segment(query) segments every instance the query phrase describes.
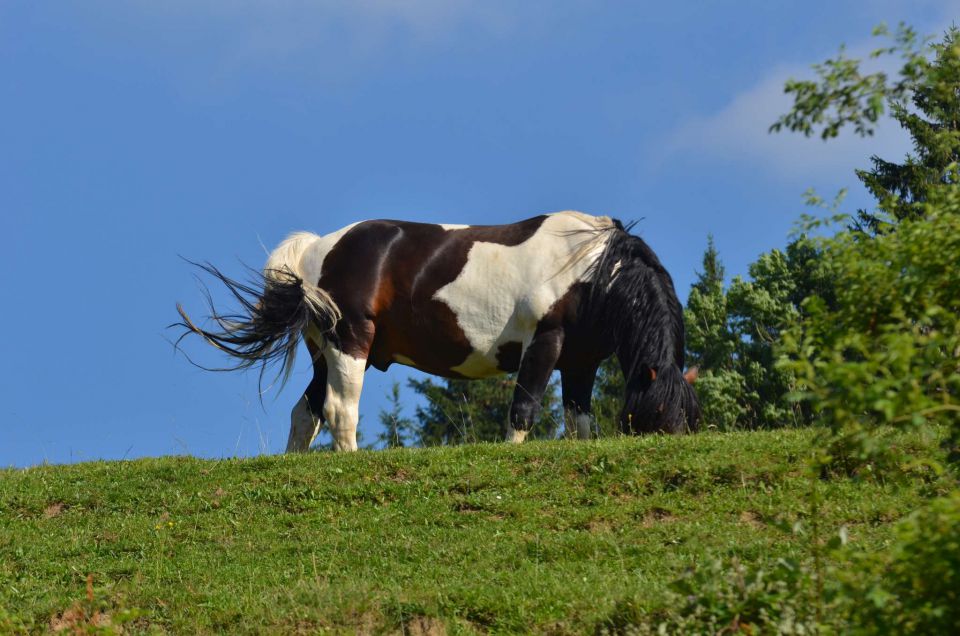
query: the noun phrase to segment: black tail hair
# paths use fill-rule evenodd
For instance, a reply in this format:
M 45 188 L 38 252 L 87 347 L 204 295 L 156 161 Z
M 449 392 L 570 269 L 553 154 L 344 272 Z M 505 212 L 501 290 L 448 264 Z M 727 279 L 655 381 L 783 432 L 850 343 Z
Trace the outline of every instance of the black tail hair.
M 191 363 L 207 370 L 226 371 L 245 369 L 260 365 L 260 386 L 268 367 L 278 362 L 283 364 L 278 374 L 281 379 L 281 388 L 292 370 L 300 335 L 312 324 L 316 325 L 320 333 L 328 340 L 334 339 L 335 318 L 317 309 L 305 292 L 303 280 L 288 269 L 270 270 L 266 275 L 249 268 L 252 279 L 245 283 L 228 277 L 212 264 L 188 261 L 222 282 L 240 304 L 240 312 L 236 314 L 219 314 L 214 307 L 209 290 L 205 284 L 201 283 L 210 313 L 209 319 L 220 329 L 211 330 L 200 328 L 190 318 L 179 302 L 176 309 L 183 320 L 170 326 L 185 329 L 174 344 L 179 349 L 181 340 L 191 333 L 198 334 L 209 343 L 237 360 L 236 364 L 228 367 L 210 368 L 197 364 L 187 356 Z
M 630 234 L 633 224 L 626 227 L 616 219 L 605 247 L 590 273 L 591 289 L 587 303 L 590 325 L 614 345 L 626 382 L 626 399 L 620 422 L 623 431 L 635 433 L 659 431 L 680 432 L 697 430 L 700 410 L 694 391 L 683 375 L 685 340 L 682 307 L 678 299 L 670 276 L 652 250 L 641 238 Z

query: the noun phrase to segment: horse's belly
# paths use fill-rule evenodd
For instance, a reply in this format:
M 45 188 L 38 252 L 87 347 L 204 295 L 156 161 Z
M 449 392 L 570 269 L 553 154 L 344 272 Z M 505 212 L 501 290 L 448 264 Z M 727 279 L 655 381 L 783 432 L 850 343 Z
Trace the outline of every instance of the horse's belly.
M 443 377 L 476 379 L 496 376 L 517 371 L 519 367 L 520 346 L 516 345 L 517 353 L 515 357 L 507 360 L 475 351 L 468 354 L 467 358 L 463 363 L 453 366 L 436 365 L 429 362 L 422 362 L 401 353 L 392 354 L 386 364 L 379 362 L 374 366 L 384 371 L 390 363 L 395 363 L 410 367 L 429 374 Z
M 471 250 L 467 262 L 457 278 L 437 291 L 433 298 L 445 304 L 456 317 L 457 323 L 471 346 L 471 354 L 452 370 L 466 377 L 484 377 L 505 366 L 498 360 L 514 350 L 521 351 L 530 343 L 539 322 L 568 290 L 582 278 L 591 260 L 586 258 L 570 263 L 575 248 L 558 239 L 555 232 L 547 232 L 514 247 L 490 243 L 476 243 Z
M 522 353 L 531 340 L 536 327 L 536 321 L 526 307 L 518 305 L 506 308 L 483 306 L 467 312 L 462 304 L 458 316 L 458 323 L 471 346 L 469 354 L 451 370 L 464 377 L 479 378 L 518 371 Z
M 484 378 L 518 371 L 522 352 L 534 332 L 522 333 L 515 328 L 511 329 L 504 325 L 497 326 L 487 321 L 487 330 L 499 332 L 489 335 L 487 341 L 492 344 L 479 350 L 466 338 L 459 323 L 452 331 L 449 325 L 439 322 L 424 321 L 405 331 L 405 337 L 386 350 L 378 351 L 377 358 L 384 358 L 383 362 L 403 364 L 433 375 L 458 378 Z

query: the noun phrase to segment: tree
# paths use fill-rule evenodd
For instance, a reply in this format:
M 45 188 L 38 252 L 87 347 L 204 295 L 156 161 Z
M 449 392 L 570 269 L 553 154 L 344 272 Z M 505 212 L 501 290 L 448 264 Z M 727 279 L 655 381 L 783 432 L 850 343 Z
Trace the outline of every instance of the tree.
M 900 25 L 892 46 L 874 52 L 875 56 L 898 52 L 905 61 L 895 82 L 883 73 L 860 76 L 858 61 L 839 58 L 814 67 L 822 82 L 788 82 L 786 92 L 795 94 L 794 108 L 773 125 L 809 133 L 822 124 L 824 140 L 834 135 L 841 126 L 853 124 L 859 134 L 872 134 L 872 124 L 885 105 L 912 137 L 915 152 L 900 165 L 872 157 L 873 170 L 857 173 L 879 203 L 875 212 L 858 211 L 858 227 L 873 230 L 866 238 L 860 231 L 842 232 L 816 242 L 826 278 L 833 281 L 831 298 L 812 290 L 802 305 L 803 315 L 785 334 L 781 367 L 799 377 L 804 390 L 797 395 L 835 429 L 834 455 L 868 457 L 884 446 L 877 424 L 913 425 L 934 419 L 950 423 L 952 452 L 956 455 L 960 439 L 958 395 L 960 391 L 960 346 L 957 342 L 960 289 L 955 264 L 960 261 L 960 187 L 960 30 L 952 26 L 939 43 L 920 42 L 911 28 Z M 883 27 L 875 33 L 889 35 Z
M 724 270 L 711 236 L 704 254 L 702 269 L 691 287 L 684 316 L 687 333 L 688 363 L 700 367 L 697 389 L 706 426 L 727 430 L 735 428 L 769 428 L 806 423 L 809 418 L 802 408 L 788 400 L 788 393 L 796 387 L 793 376 L 776 365 L 781 334 L 802 315 L 802 304 L 809 295 L 816 293 L 826 298 L 832 297 L 831 283 L 822 266 L 820 252 L 804 235 L 792 240 L 784 251 L 776 249 L 761 255 L 749 268 L 749 278 L 735 277 L 728 289 L 724 289 Z
M 446 379 L 438 383 L 429 378 L 422 380 L 409 379 L 409 386 L 418 394 L 426 398 L 426 405 L 416 407 L 417 437 L 421 445 L 448 445 L 472 442 L 489 442 L 502 440 L 509 421 L 509 410 L 516 383 L 514 375 L 505 378 L 501 377 L 473 380 Z M 562 421 L 562 410 L 558 399 L 556 382 L 550 382 L 544 397 L 544 406 L 530 433 L 532 438 L 550 438 L 555 436 Z
M 787 128 L 810 136 L 819 130 L 823 139 L 834 138 L 843 127 L 851 125 L 860 136 L 872 135 L 879 117 L 886 111 L 911 135 L 914 151 L 901 164 L 871 156 L 872 170 L 857 170 L 858 177 L 881 205 L 882 214 L 859 209 L 854 227 L 875 234 L 898 222 L 924 212 L 921 204 L 929 199 L 931 188 L 951 183 L 956 175 L 947 169 L 960 158 L 960 30 L 952 26 L 939 44 L 919 39 L 913 29 L 901 24 L 894 35 L 881 25 L 873 34 L 892 37 L 893 43 L 872 53 L 871 58 L 898 53 L 904 62 L 895 81 L 882 72 L 862 75 L 859 60 L 846 58 L 842 49 L 837 57 L 813 67 L 820 81 L 788 81 L 784 91 L 794 97 L 794 107 L 770 127 L 773 132 Z
M 957 124 L 960 118 L 960 75 L 956 71 L 958 30 L 950 29 L 931 63 L 910 57 L 896 85 L 858 77 L 856 63 L 827 62 L 823 85 L 801 84 L 794 108 L 777 123 L 810 134 L 813 125 L 822 125 L 825 140 L 847 123 L 868 131 L 886 97 L 904 89 L 928 121 L 895 106 L 894 115 L 913 137 L 916 153 L 900 166 L 873 158 L 874 170 L 858 174 L 880 203 L 877 212 L 858 211 L 858 223 L 829 237 L 794 240 L 784 254 L 768 253 L 750 268 L 753 282 L 728 291 L 730 311 L 749 319 L 734 327 L 744 333 L 748 328 L 772 342 L 778 370 L 795 379 L 794 398 L 815 411 L 832 432 L 816 438 L 811 465 L 812 566 L 799 565 L 763 578 L 772 589 L 789 590 L 788 598 L 810 598 L 816 608 L 812 630 L 873 634 L 927 634 L 956 632 L 960 617 L 957 589 L 960 573 L 956 547 L 960 523 L 960 281 L 960 168 L 957 161 Z M 893 541 L 885 550 L 855 553 L 825 580 L 821 563 L 823 551 L 817 528 L 817 489 L 824 472 L 839 469 L 871 479 L 893 472 L 939 483 L 928 491 L 933 500 L 899 524 Z M 891 444 L 890 433 L 898 429 L 926 429 L 931 422 L 940 425 L 924 432 L 930 438 L 943 438 L 949 464 L 910 456 L 910 444 Z M 737 594 L 713 605 L 714 615 L 741 616 L 743 582 L 751 575 L 736 571 Z M 808 218 L 804 226 L 822 237 L 824 222 Z M 775 316 L 790 305 L 798 311 L 780 321 Z M 790 613 L 790 622 L 796 627 L 797 612 Z M 687 624 L 687 632 L 702 626 Z M 690 605 L 697 612 L 705 603 Z
M 702 261 L 702 271 L 697 273 L 697 279 L 691 287 L 684 316 L 689 365 L 698 367 L 703 371 L 717 372 L 731 369 L 734 362 L 733 355 L 736 348 L 735 339 L 729 329 L 727 299 L 724 289 L 725 272 L 716 249 L 712 235 L 708 235 L 708 242 Z
M 700 372 L 696 387 L 702 410 L 704 424 L 708 427 L 726 430 L 734 428 L 743 420 L 745 412 L 744 404 L 745 382 L 737 368 L 739 360 L 736 355 L 737 339 L 731 329 L 727 295 L 724 289 L 725 272 L 711 234 L 702 261 L 702 269 L 697 274 L 697 280 L 692 284 L 684 314 L 686 332 L 688 365 L 699 367 Z
M 408 445 L 415 432 L 415 423 L 409 418 L 403 416 L 400 400 L 400 383 L 394 382 L 388 398 L 390 407 L 390 411 L 379 410 L 379 420 L 383 430 L 377 437 L 377 441 L 386 448 L 403 447 Z
M 911 136 L 915 153 L 907 156 L 903 164 L 886 161 L 875 155 L 871 157 L 872 170 L 858 170 L 856 174 L 878 201 L 887 202 L 887 209 L 898 221 L 914 216 L 924 209 L 914 204 L 928 201 L 932 186 L 946 183 L 951 176 L 947 169 L 953 163 L 960 161 L 960 100 L 957 93 L 960 88 L 960 32 L 955 28 L 950 28 L 943 42 L 933 45 L 934 60 L 917 62 L 923 75 L 909 95 L 914 111 L 898 101 L 890 101 L 891 115 Z M 875 232 L 879 229 L 881 218 L 876 215 L 860 209 L 857 216 L 861 225 Z
M 736 341 L 735 368 L 742 378 L 741 428 L 773 428 L 800 423 L 799 415 L 786 398 L 792 387 L 792 377 L 776 368 L 775 364 L 778 356 L 776 349 L 782 331 L 800 315 L 796 302 L 796 269 L 785 252 L 775 249 L 760 256 L 748 269 L 751 280 L 736 277 L 732 282 L 728 294 L 730 328 Z
M 895 232 L 887 232 L 867 240 L 849 230 L 821 240 L 825 262 L 837 280 L 833 306 L 813 295 L 804 303 L 805 317 L 787 331 L 782 345 L 786 355 L 780 366 L 797 376 L 803 390 L 798 394 L 836 433 L 831 454 L 847 463 L 888 454 L 892 449 L 883 441 L 888 427 L 916 427 L 930 421 L 943 423 L 949 432 L 947 440 L 954 458 L 960 458 L 960 277 L 956 274 L 960 256 L 960 188 L 955 185 L 932 189 L 920 215 L 900 221 Z

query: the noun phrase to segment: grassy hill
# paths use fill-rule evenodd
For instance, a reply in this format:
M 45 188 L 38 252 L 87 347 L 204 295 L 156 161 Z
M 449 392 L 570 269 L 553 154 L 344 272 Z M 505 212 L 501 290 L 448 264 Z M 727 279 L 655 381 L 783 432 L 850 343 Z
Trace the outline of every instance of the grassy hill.
M 581 633 L 599 631 L 626 604 L 643 612 L 667 602 L 667 584 L 688 567 L 732 555 L 747 563 L 806 554 L 809 539 L 783 529 L 806 515 L 810 484 L 802 465 L 815 430 L 531 443 L 520 446 L 492 445 L 211 461 L 177 457 L 0 471 L 0 630 L 36 631 L 94 625 L 131 633 L 229 633 L 400 632 L 419 634 L 498 632 Z M 847 525 L 851 541 L 870 548 L 888 540 L 891 523 L 919 505 L 922 483 L 884 484 L 840 478 L 821 481 L 820 521 L 826 529 Z M 903 438 L 902 444 L 923 445 L 919 439 Z

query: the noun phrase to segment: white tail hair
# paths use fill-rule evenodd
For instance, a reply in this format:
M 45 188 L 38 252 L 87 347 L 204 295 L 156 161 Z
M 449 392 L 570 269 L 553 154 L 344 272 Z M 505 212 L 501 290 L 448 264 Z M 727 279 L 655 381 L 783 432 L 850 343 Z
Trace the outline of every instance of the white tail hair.
M 268 279 L 276 278 L 277 272 L 286 272 L 300 279 L 304 294 L 304 299 L 313 315 L 321 319 L 321 323 L 335 326 L 342 316 L 340 309 L 329 294 L 317 285 L 319 278 L 319 272 L 309 273 L 304 266 L 304 258 L 307 251 L 321 238 L 316 233 L 304 231 L 290 233 L 269 255 L 264 270 L 264 276 Z

